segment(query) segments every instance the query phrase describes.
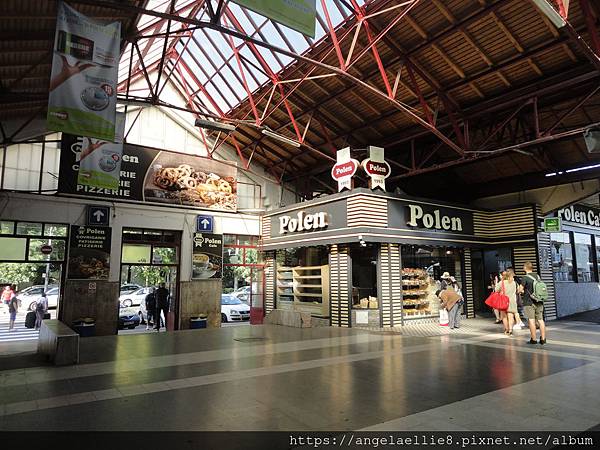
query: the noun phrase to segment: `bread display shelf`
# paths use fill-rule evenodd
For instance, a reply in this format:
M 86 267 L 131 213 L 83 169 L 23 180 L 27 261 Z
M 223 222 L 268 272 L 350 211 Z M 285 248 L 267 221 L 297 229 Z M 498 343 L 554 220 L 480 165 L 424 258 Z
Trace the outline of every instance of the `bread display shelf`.
M 304 312 L 326 316 L 329 314 L 329 265 L 322 266 L 277 267 L 277 288 L 278 296 L 284 305 L 284 309 L 291 309 Z

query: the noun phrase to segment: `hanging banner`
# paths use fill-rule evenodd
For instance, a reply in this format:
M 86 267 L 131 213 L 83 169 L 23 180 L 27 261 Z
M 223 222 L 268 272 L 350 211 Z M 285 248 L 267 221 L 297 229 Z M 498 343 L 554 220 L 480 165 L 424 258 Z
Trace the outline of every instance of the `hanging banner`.
M 380 147 L 368 146 L 369 156 L 367 159 L 363 160 L 361 164 L 366 173 L 370 177 L 369 184 L 369 188 L 374 189 L 378 188 L 384 191 L 386 190 L 385 183 L 385 179 L 391 175 L 391 168 L 384 158 L 384 149 Z
M 64 3 L 59 1 L 48 105 L 47 129 L 91 137 L 111 142 L 115 141 L 116 107 L 116 91 L 118 75 L 118 65 L 120 54 L 120 22 L 102 24 L 89 19 Z
M 345 148 L 337 151 L 337 162 L 333 167 L 331 173 L 332 178 L 338 182 L 338 193 L 345 189 L 352 189 L 353 187 L 352 178 L 356 172 L 359 166 L 359 164 L 357 160 L 351 158 L 350 147 Z
M 123 150 L 123 139 L 125 118 L 123 113 L 117 113 L 117 128 L 115 142 L 109 142 L 86 137 L 82 137 L 81 151 L 77 154 L 79 165 L 77 184 L 82 185 L 90 186 L 101 188 L 115 190 L 119 188 L 121 165 Z
M 85 149 L 85 138 L 63 134 L 61 144 L 60 167 L 58 185 L 58 193 L 100 199 L 121 200 L 191 206 L 201 208 L 235 212 L 237 208 L 237 169 L 234 163 L 227 163 L 207 158 L 186 154 L 162 151 L 158 149 L 124 143 L 120 165 L 118 186 L 116 189 L 86 185 L 79 182 L 79 175 L 81 156 Z M 103 149 L 99 146 L 94 152 Z
M 231 0 L 235 3 L 273 20 L 281 24 L 312 38 L 315 38 L 316 10 L 316 0 Z

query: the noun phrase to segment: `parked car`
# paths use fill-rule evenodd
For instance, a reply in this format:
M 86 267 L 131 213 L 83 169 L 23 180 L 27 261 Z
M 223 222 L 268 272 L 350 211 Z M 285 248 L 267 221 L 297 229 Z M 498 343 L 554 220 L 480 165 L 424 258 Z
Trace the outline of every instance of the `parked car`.
M 44 291 L 45 287 L 44 285 L 34 285 L 16 293 L 20 305 L 26 305 L 29 311 L 35 311 L 37 301 Z M 48 302 L 49 308 L 56 308 L 58 304 L 59 289 L 57 285 L 48 285 L 46 293 L 47 293 Z
M 123 284 L 120 288 L 120 295 L 127 294 L 129 294 L 137 290 L 142 288 L 143 287 L 137 284 L 133 284 L 129 283 L 131 284 Z
M 239 298 L 231 294 L 222 294 L 221 299 L 221 310 L 222 322 L 239 321 L 250 320 L 250 307 L 239 299 Z
M 248 304 L 250 300 L 251 290 L 251 286 L 245 286 L 237 289 L 230 294 L 235 296 L 245 303 Z
M 119 309 L 118 328 L 121 329 L 127 328 L 129 329 L 133 329 L 137 327 L 140 323 L 140 319 L 136 309 L 129 307 L 122 307 Z
M 146 288 L 141 288 L 129 293 L 127 293 L 120 295 L 119 300 L 120 304 L 125 307 L 137 306 L 144 302 L 146 296 L 150 291 L 150 287 L 144 287 Z

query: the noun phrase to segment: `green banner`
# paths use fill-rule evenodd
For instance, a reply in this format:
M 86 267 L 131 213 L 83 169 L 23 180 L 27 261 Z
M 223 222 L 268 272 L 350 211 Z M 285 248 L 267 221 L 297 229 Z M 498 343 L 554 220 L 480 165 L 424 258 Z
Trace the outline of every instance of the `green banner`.
M 56 30 L 49 90 L 47 125 L 48 130 L 58 131 L 110 141 L 115 141 L 116 95 L 120 49 L 120 21 L 107 24 L 91 20 L 59 0 L 57 13 Z
M 267 17 L 279 23 L 310 37 L 315 38 L 316 8 L 316 0 L 231 0 L 235 3 Z

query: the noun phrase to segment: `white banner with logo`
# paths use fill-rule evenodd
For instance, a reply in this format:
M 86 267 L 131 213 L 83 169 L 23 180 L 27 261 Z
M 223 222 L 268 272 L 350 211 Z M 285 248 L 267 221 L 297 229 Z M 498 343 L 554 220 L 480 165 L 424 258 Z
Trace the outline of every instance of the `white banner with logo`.
M 384 148 L 372 146 L 368 146 L 369 156 L 367 159 L 363 160 L 361 164 L 367 175 L 370 177 L 369 186 L 372 189 L 380 188 L 384 191 L 386 190 L 385 183 L 385 179 L 391 175 L 391 168 L 384 158 Z
M 83 136 L 91 137 L 110 142 L 115 141 L 116 115 L 116 92 L 120 51 L 120 22 L 104 24 L 93 21 L 62 2 L 58 1 L 57 22 L 51 75 L 47 122 L 48 129 Z
M 352 178 L 356 172 L 359 166 L 359 164 L 357 160 L 351 158 L 350 147 L 345 148 L 337 151 L 337 159 L 336 163 L 333 167 L 331 173 L 332 178 L 338 182 L 338 193 L 345 189 L 353 189 Z

